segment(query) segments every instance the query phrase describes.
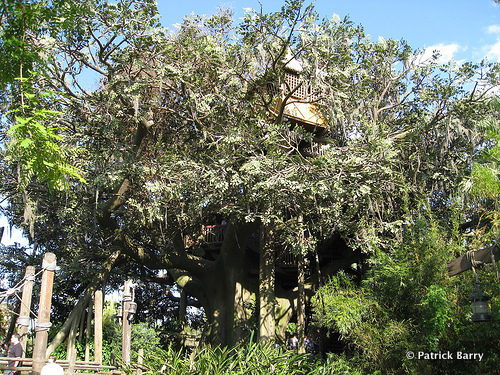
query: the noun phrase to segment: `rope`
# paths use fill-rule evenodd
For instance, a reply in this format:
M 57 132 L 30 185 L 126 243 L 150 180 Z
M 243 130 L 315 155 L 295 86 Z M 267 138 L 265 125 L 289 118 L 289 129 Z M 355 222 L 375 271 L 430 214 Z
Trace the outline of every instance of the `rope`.
M 37 323 L 35 326 L 35 330 L 36 332 L 43 331 L 47 331 L 51 328 L 52 324 L 53 323 L 47 322 L 43 323 Z
M 474 255 L 475 250 L 471 250 L 466 253 L 466 257 L 470 264 L 475 276 L 476 282 L 479 282 L 477 272 L 475 267 L 479 265 L 483 265 L 490 271 L 491 271 L 495 270 L 496 272 L 497 280 L 500 280 L 500 276 L 499 271 L 496 265 L 496 262 L 494 254 L 494 246 L 490 246 L 490 253 L 491 261 L 493 265 L 493 267 L 488 266 L 486 263 L 476 261 Z
M 479 282 L 479 280 L 476 269 L 475 267 L 479 264 L 478 263 L 475 259 L 473 250 L 469 250 L 466 255 L 467 258 L 470 264 L 472 269 L 475 276 L 476 282 Z
M 17 293 L 16 292 L 16 297 L 18 298 L 22 305 L 26 307 L 29 311 L 32 316 L 36 318 L 38 316 L 31 310 L 30 306 L 29 306 L 24 303 L 23 304 L 22 297 L 21 299 Z
M 43 259 L 42 266 L 42 271 L 45 270 L 51 271 L 55 271 L 56 269 L 57 263 L 54 259 L 54 261 L 50 263 Z
M 0 298 L 10 297 L 14 295 L 23 288 L 26 283 L 30 281 L 34 281 L 45 269 L 50 270 L 55 270 L 56 264 L 56 262 L 54 262 L 44 268 L 42 263 L 42 269 L 36 273 L 31 273 L 27 275 L 25 275 L 21 281 L 13 287 L 9 289 L 6 291 L 0 292 Z
M 17 325 L 23 326 L 25 327 L 29 327 L 30 320 L 29 316 L 19 316 L 17 319 Z
M 22 302 L 22 300 L 17 293 L 23 289 L 27 282 L 31 282 L 35 281 L 37 276 L 38 276 L 46 270 L 51 271 L 56 271 L 56 261 L 49 263 L 44 259 L 42 263 L 42 268 L 36 273 L 32 272 L 24 276 L 22 280 L 13 287 L 7 290 L 0 293 L 0 302 L 3 302 L 4 299 L 14 296 Z M 16 324 L 23 326 L 29 326 L 29 316 L 21 316 L 16 312 L 6 309 L 14 315 L 18 316 Z M 36 318 L 37 316 L 28 306 L 28 309 L 31 315 Z M 49 330 L 50 326 L 45 329 Z
M 493 270 L 494 268 L 496 271 L 497 281 L 499 281 L 500 279 L 500 277 L 498 269 L 496 266 L 495 255 L 494 257 L 493 245 L 490 249 L 491 254 L 491 258 L 493 266 Z

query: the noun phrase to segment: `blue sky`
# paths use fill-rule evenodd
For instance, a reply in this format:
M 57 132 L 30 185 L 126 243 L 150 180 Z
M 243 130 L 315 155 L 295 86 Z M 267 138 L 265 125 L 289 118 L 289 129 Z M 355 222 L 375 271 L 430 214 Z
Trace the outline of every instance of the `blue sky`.
M 415 49 L 439 49 L 445 61 L 452 58 L 458 61 L 472 61 L 477 62 L 486 57 L 492 62 L 500 62 L 500 6 L 492 0 L 347 0 L 340 1 L 331 0 L 318 0 L 313 3 L 321 18 L 330 18 L 336 13 L 342 20 L 346 15 L 356 24 L 361 24 L 374 41 L 380 37 L 395 39 L 404 39 Z M 157 0 L 163 26 L 173 30 L 175 23 L 180 23 L 183 17 L 193 13 L 198 15 L 205 14 L 210 15 L 216 13 L 219 6 L 232 8 L 235 14 L 236 21 L 244 15 L 244 8 L 261 9 L 258 0 L 190 0 L 173 2 L 169 0 Z M 261 0 L 264 13 L 279 10 L 284 3 L 284 0 Z M 305 0 L 304 5 L 312 3 Z

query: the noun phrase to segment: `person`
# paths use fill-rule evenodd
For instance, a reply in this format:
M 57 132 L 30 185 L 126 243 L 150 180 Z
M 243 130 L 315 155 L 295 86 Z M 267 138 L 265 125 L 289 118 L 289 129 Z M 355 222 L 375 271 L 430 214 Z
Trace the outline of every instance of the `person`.
M 297 350 L 298 348 L 298 341 L 297 334 L 294 334 L 292 338 L 291 339 L 291 349 L 293 350 Z
M 11 337 L 11 344 L 8 351 L 8 357 L 13 358 L 21 358 L 23 351 L 22 346 L 20 343 L 20 338 L 19 334 L 15 333 Z M 13 360 L 8 362 L 8 367 L 21 367 L 21 361 L 17 360 Z M 4 371 L 4 375 L 20 375 L 20 371 L 10 370 Z
M 305 344 L 306 352 L 309 353 L 313 353 L 315 352 L 315 348 L 314 343 L 309 337 L 310 336 L 306 336 L 305 339 Z
M 54 362 L 56 362 L 56 357 L 55 355 L 51 355 L 48 360 L 47 362 L 42 369 L 40 375 L 64 375 L 64 371 L 62 367 L 58 364 Z
M 1 352 L 3 357 L 7 357 L 8 353 L 8 348 L 9 348 L 6 343 L 2 343 L 1 348 Z

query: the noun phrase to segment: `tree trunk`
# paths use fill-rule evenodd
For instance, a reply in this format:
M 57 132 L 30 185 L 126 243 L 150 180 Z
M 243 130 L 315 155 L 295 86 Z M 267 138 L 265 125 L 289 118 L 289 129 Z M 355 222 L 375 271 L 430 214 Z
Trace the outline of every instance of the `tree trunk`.
M 298 258 L 298 290 L 297 313 L 297 323 L 298 345 L 298 353 L 305 353 L 305 326 L 306 318 L 305 307 L 306 303 L 305 286 L 305 263 L 303 254 L 299 254 L 297 258 Z
M 84 309 L 88 306 L 89 302 L 96 290 L 104 284 L 111 271 L 115 265 L 121 253 L 120 251 L 114 251 L 103 264 L 100 272 L 94 281 L 86 290 L 75 306 L 55 337 L 47 348 L 46 356 L 48 357 L 66 338 L 72 326 L 74 320 L 79 319 Z
M 261 341 L 270 342 L 275 340 L 275 255 L 272 229 L 267 225 L 262 225 L 260 233 L 260 254 L 259 277 L 259 336 Z
M 207 300 L 204 305 L 206 309 L 209 326 L 208 331 L 209 341 L 216 345 L 231 346 L 241 341 L 245 333 L 241 328 L 247 325 L 247 320 L 250 315 L 245 311 L 246 307 L 242 298 L 247 299 L 252 297 L 252 288 L 247 277 L 245 264 L 246 260 L 245 250 L 249 237 L 255 230 L 255 223 L 234 222 L 230 220 L 224 238 L 218 258 L 215 262 L 215 266 L 212 272 L 200 275 L 200 281 Z
M 282 297 L 276 297 L 275 322 L 275 329 L 276 339 L 282 344 L 286 344 L 286 334 L 288 327 L 290 321 L 293 316 L 294 309 L 293 308 L 293 299 Z

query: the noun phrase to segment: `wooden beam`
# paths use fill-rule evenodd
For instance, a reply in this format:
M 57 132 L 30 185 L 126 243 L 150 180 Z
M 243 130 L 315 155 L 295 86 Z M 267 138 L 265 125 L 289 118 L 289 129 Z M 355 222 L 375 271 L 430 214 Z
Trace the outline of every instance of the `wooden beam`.
M 17 320 L 17 324 L 18 328 L 17 331 L 20 336 L 20 342 L 23 348 L 22 357 L 25 357 L 27 341 L 27 335 L 29 328 L 33 288 L 33 284 L 35 277 L 35 266 L 27 266 L 25 273 L 25 283 L 22 290 L 22 299 L 19 316 Z
M 452 260 L 447 263 L 448 271 L 448 275 L 451 277 L 459 274 L 465 271 L 472 269 L 470 261 L 468 258 L 467 253 L 461 256 Z M 494 246 L 489 248 L 473 251 L 472 252 L 473 258 L 476 262 L 481 263 L 492 263 L 492 259 L 491 255 L 493 250 L 495 261 L 500 261 L 500 249 Z
M 102 360 L 103 356 L 102 354 L 103 342 L 103 294 L 102 290 L 96 290 L 94 297 L 94 351 L 94 360 L 100 364 L 102 364 Z
M 124 289 L 122 297 L 122 309 L 123 313 L 122 320 L 122 359 L 125 365 L 129 365 L 131 360 L 131 334 L 132 324 L 131 320 L 132 318 L 129 314 L 130 305 L 133 300 L 133 290 L 135 286 L 131 280 L 127 280 L 124 285 Z
M 42 266 L 43 270 L 40 290 L 39 309 L 36 329 L 35 343 L 33 351 L 33 375 L 39 375 L 42 368 L 45 365 L 48 333 L 50 326 L 50 317 L 52 293 L 54 275 L 56 264 L 56 256 L 52 253 L 45 253 Z

